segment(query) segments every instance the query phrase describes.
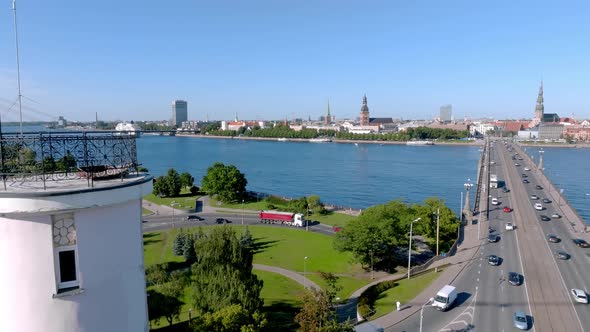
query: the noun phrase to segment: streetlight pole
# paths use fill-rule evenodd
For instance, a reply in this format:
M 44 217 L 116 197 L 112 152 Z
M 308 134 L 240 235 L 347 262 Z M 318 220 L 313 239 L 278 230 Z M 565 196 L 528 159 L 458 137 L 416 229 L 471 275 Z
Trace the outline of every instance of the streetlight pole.
M 173 216 L 172 220 L 173 228 L 175 228 L 175 209 L 174 207 L 178 205 L 180 205 L 180 204 L 174 201 L 172 201 L 170 205 L 172 208 L 172 212 Z
M 308 231 L 309 217 L 309 207 L 307 204 L 306 209 L 306 218 L 305 222 L 306 226 L 306 232 Z
M 460 203 L 460 210 L 459 208 L 460 216 L 460 221 L 462 225 L 463 219 L 463 210 L 462 212 L 463 206 L 463 193 L 461 190 L 461 193 L 460 198 L 461 196 Z
M 373 250 L 370 250 L 371 267 L 371 280 L 375 279 L 374 278 L 373 260 Z
M 242 198 L 242 225 L 244 225 L 244 201 Z
M 420 327 L 419 331 L 422 332 L 423 322 L 423 311 L 425 306 L 431 303 L 432 303 L 433 299 L 434 298 L 430 298 L 428 302 L 424 303 L 421 308 L 420 315 Z
M 413 223 L 418 221 L 422 219 L 421 218 L 417 218 L 411 222 L 410 233 L 409 243 L 408 258 L 408 274 L 407 278 L 410 279 L 411 269 L 410 270 L 411 264 L 411 249 L 412 239 L 413 227 Z
M 306 255 L 304 258 L 304 288 L 307 289 L 307 285 L 306 272 L 306 262 L 308 258 Z

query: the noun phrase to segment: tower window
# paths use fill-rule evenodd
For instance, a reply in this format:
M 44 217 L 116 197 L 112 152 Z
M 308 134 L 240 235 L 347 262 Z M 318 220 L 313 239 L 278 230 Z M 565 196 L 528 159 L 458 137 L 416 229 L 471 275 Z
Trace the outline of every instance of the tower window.
M 78 287 L 79 285 L 77 265 L 76 248 L 75 246 L 64 246 L 62 247 L 56 248 L 56 261 L 57 282 L 59 290 L 73 288 Z
M 62 215 L 56 215 L 52 216 L 53 220 L 53 231 L 54 261 L 57 289 L 58 293 L 67 291 L 80 287 L 79 276 L 77 250 L 77 241 L 76 226 L 72 214 L 64 214 Z

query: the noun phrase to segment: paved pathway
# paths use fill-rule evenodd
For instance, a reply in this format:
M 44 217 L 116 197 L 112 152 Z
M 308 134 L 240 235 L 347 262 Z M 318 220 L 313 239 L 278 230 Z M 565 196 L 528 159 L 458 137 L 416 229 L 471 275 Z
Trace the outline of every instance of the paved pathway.
M 278 267 L 258 264 L 253 264 L 253 268 L 256 269 L 275 273 L 280 274 L 291 279 L 308 288 L 312 288 L 321 289 L 317 284 L 309 279 L 304 277 L 302 274 L 292 271 Z

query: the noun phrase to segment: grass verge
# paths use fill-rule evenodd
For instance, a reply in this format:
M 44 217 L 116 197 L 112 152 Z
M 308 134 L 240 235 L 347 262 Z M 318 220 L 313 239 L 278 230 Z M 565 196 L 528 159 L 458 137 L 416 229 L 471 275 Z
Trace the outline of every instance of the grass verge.
M 396 302 L 399 301 L 403 304 L 407 303 L 417 296 L 435 280 L 439 277 L 442 271 L 440 268 L 438 273 L 433 271 L 418 276 L 409 280 L 405 278 L 397 282 L 397 286 L 391 288 L 380 294 L 374 305 L 375 310 L 375 314 L 370 317 L 371 320 L 387 314 L 396 309 Z
M 203 195 L 202 193 L 192 194 L 186 189 L 182 189 L 178 197 L 159 197 L 151 193 L 143 198 L 144 199 L 155 204 L 162 205 L 170 206 L 173 202 L 181 204 L 174 207 L 177 209 L 195 209 L 195 202 Z

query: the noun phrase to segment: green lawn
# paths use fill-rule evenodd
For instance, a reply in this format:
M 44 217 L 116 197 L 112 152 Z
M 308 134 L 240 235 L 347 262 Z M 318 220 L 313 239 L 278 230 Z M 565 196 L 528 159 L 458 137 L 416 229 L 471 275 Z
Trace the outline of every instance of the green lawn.
M 254 258 L 254 263 L 275 266 L 302 273 L 304 269 L 304 257 L 308 257 L 305 268 L 309 274 L 309 278 L 322 286 L 323 284 L 318 273 L 320 271 L 349 275 L 341 278 L 342 291 L 337 295 L 343 299 L 347 297 L 355 290 L 369 282 L 369 278 L 353 277 L 364 272 L 359 264 L 351 264 L 352 254 L 334 251 L 332 244 L 332 237 L 316 233 L 308 232 L 298 229 L 284 227 L 248 226 L 259 248 Z M 174 238 L 179 229 L 171 229 L 166 231 L 149 233 L 144 234 L 144 254 L 146 267 L 153 264 L 175 261 L 183 261 L 182 257 L 172 255 L 172 246 Z M 240 233 L 245 226 L 234 225 Z M 194 232 L 198 228 L 188 228 Z
M 253 210 L 258 211 L 267 209 L 267 203 L 263 201 L 244 202 L 244 205 L 240 202 L 232 203 L 224 203 L 217 200 L 211 197 L 210 202 L 210 206 L 220 208 L 242 209 L 247 210 Z
M 145 208 L 142 208 L 142 215 L 152 214 L 154 212 L 150 210 Z
M 355 219 L 358 217 L 339 213 L 332 212 L 326 215 L 318 215 L 320 214 L 310 216 L 310 220 L 318 221 L 321 223 L 333 226 L 342 226 L 346 225 L 350 221 Z
M 370 278 L 357 277 L 353 276 L 339 276 L 337 285 L 343 287 L 335 296 L 340 298 L 339 302 L 344 301 L 349 298 L 352 293 L 363 286 L 370 282 Z M 321 287 L 325 289 L 327 285 L 321 277 L 320 274 L 308 274 L 307 278 L 313 281 Z
M 399 281 L 398 280 L 398 285 L 380 294 L 379 297 L 375 303 L 375 314 L 369 318 L 371 319 L 375 319 L 387 314 L 396 308 L 396 301 L 400 301 L 403 305 L 413 299 L 427 287 L 441 274 L 442 270 L 439 269 L 439 272 L 429 272 L 416 277 L 409 280 L 405 278 Z
M 155 204 L 161 205 L 165 205 L 170 206 L 172 202 L 181 204 L 174 207 L 177 209 L 194 209 L 196 200 L 204 195 L 202 193 L 198 193 L 194 195 L 187 190 L 183 189 L 178 197 L 164 197 L 164 198 L 156 196 L 152 193 L 144 197 L 144 199 Z

